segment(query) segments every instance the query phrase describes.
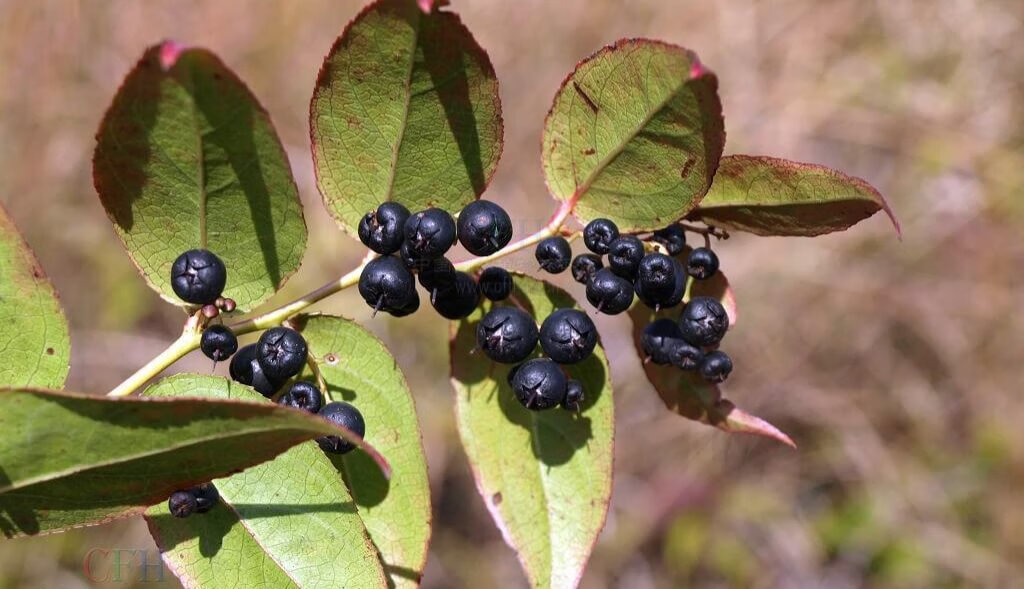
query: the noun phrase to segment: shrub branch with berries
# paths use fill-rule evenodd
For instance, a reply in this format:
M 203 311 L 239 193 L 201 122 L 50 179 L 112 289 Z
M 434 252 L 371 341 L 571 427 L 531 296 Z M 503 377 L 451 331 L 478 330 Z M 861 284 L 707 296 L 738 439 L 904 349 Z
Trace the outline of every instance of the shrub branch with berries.
M 881 195 L 864 181 L 824 167 L 768 157 L 723 154 L 725 135 L 716 77 L 689 49 L 649 39 L 620 39 L 581 61 L 556 91 L 542 136 L 542 173 L 556 205 L 546 223 L 511 218 L 496 195 L 481 199 L 499 161 L 503 130 L 496 75 L 486 53 L 444 1 L 377 0 L 358 13 L 326 55 L 309 104 L 312 162 L 323 204 L 343 229 L 368 248 L 361 265 L 282 306 L 264 308 L 300 265 L 308 234 L 292 170 L 268 115 L 242 81 L 211 52 L 166 41 L 149 48 L 126 76 L 99 126 L 93 164 L 96 190 L 118 237 L 149 287 L 186 312 L 181 336 L 103 397 L 64 391 L 70 348 L 67 324 L 53 288 L 5 213 L 0 214 L 0 317 L 9 327 L 0 337 L 0 531 L 9 538 L 55 532 L 142 514 L 167 565 L 187 587 L 415 587 L 424 568 L 431 528 L 431 500 L 411 385 L 384 344 L 352 319 L 310 312 L 311 305 L 355 286 L 376 321 L 405 317 L 429 306 L 450 325 L 450 362 L 457 427 L 482 498 L 534 587 L 576 587 L 604 522 L 611 494 L 614 414 L 609 362 L 594 317 L 628 313 L 643 371 L 670 411 L 730 432 L 752 433 L 795 445 L 785 433 L 727 401 L 720 389 L 734 365 L 719 343 L 736 322 L 736 298 L 720 268 L 717 243 L 732 234 L 812 236 L 842 230 L 882 210 L 897 224 Z M 162 373 L 195 349 L 226 367 L 230 377 Z M 507 271 L 503 258 L 532 251 L 539 268 L 535 276 Z M 578 284 L 571 293 L 542 279 L 568 270 Z M 512 227 L 534 224 L 536 232 L 515 236 Z M 588 251 L 572 252 L 577 237 Z

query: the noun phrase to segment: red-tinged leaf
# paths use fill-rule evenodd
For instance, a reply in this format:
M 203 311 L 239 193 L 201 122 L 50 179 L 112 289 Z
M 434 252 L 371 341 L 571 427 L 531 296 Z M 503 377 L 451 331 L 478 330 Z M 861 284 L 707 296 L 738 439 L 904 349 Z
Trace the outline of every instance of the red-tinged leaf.
M 812 236 L 844 230 L 881 210 L 886 212 L 899 236 L 900 225 L 884 197 L 866 181 L 823 166 L 763 156 L 732 155 L 723 157 L 711 188 L 691 216 L 706 223 L 761 235 Z

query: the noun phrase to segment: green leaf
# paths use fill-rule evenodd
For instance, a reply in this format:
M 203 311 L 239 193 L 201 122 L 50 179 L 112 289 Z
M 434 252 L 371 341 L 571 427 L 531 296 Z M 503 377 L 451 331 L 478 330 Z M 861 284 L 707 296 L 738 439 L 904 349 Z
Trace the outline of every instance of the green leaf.
M 568 374 L 582 382 L 586 398 L 580 415 L 557 408 L 538 413 L 523 408 L 514 397 L 506 379 L 510 366 L 492 363 L 478 353 L 474 356 L 476 325 L 491 305 L 487 304 L 464 321 L 452 324 L 452 379 L 456 392 L 457 427 L 483 500 L 510 546 L 515 549 L 533 588 L 576 588 L 606 516 L 610 499 L 614 433 L 612 392 L 608 364 L 601 346 L 583 363 L 565 367 Z M 521 305 L 539 319 L 548 316 L 555 308 L 576 307 L 571 297 L 558 287 L 518 274 L 512 303 Z
M 220 257 L 229 271 L 224 296 L 233 298 L 241 310 L 249 310 L 271 297 L 298 268 L 305 248 L 307 233 L 298 193 L 284 150 L 266 112 L 241 80 L 210 52 L 202 49 L 185 49 L 171 42 L 149 48 L 120 87 L 99 128 L 93 164 L 94 181 L 99 197 L 130 256 L 151 287 L 169 301 L 183 306 L 170 287 L 170 268 L 177 255 L 189 249 L 205 247 Z
M 140 513 L 148 506 L 166 499 L 173 491 L 231 473 L 272 458 L 295 444 L 326 434 L 351 436 L 355 434 L 300 411 L 270 404 L 222 400 L 109 398 L 42 390 L 4 390 L 0 392 L 0 484 L 0 531 L 9 536 L 54 532 L 72 527 L 102 523 L 111 519 Z M 217 378 L 227 388 L 241 388 Z
M 668 409 L 688 418 L 731 433 L 744 433 L 768 437 L 795 448 L 795 444 L 791 438 L 766 421 L 745 412 L 723 397 L 718 386 L 706 382 L 695 371 L 684 371 L 672 366 L 665 366 L 647 362 L 643 366 L 647 378 Z M 729 316 L 730 326 L 735 325 L 737 319 L 735 298 L 727 280 L 720 271 L 714 278 L 704 281 L 695 281 L 690 296 L 710 296 L 721 301 Z M 664 309 L 657 313 L 642 304 L 636 304 L 627 312 L 632 322 L 633 339 L 636 350 L 640 357 L 644 355 L 640 339 L 644 328 L 657 318 L 665 317 L 677 319 L 682 308 Z
M 761 156 L 731 155 L 723 158 L 711 189 L 692 216 L 710 224 L 761 235 L 812 236 L 844 230 L 884 209 L 899 235 L 901 226 L 882 195 L 865 181 L 823 166 Z
M 310 106 L 310 122 L 315 174 L 327 208 L 344 230 L 354 235 L 360 218 L 382 202 L 399 201 L 413 211 L 433 206 L 455 212 L 482 194 L 494 172 L 501 152 L 503 131 L 496 76 L 488 57 L 455 13 L 421 10 L 413 0 L 379 0 L 366 8 L 349 24 L 324 60 Z
M 392 587 L 417 587 L 423 571 L 431 529 L 431 504 L 425 457 L 414 402 L 405 379 L 394 358 L 381 341 L 355 322 L 335 316 L 312 315 L 299 317 L 293 320 L 308 342 L 310 353 L 315 360 L 334 400 L 350 402 L 358 408 L 367 423 L 366 440 L 387 456 L 395 468 L 390 481 L 383 478 L 378 468 L 362 453 L 356 452 L 329 457 L 347 482 L 371 539 L 378 549 Z M 312 381 L 316 378 L 308 372 L 303 376 Z
M 724 146 L 724 125 L 715 74 L 703 67 L 694 53 L 678 46 L 645 39 L 624 39 L 606 47 L 580 63 L 559 89 L 545 123 L 542 141 L 542 162 L 547 185 L 555 198 L 575 205 L 575 215 L 584 223 L 596 217 L 609 217 L 624 231 L 640 231 L 660 228 L 678 219 L 694 208 L 710 187 Z
M 352 497 L 324 452 L 314 443 L 305 443 L 294 447 L 272 460 L 226 478 L 213 481 L 223 499 L 213 511 L 183 519 L 172 517 L 165 503 L 151 507 L 145 514 L 149 528 L 169 567 L 187 587 L 295 587 L 300 588 L 387 587 L 384 574 Z M 196 395 L 222 400 L 253 400 L 272 406 L 252 390 L 215 377 L 177 374 L 147 389 L 145 395 L 158 397 Z M 379 470 L 367 459 L 374 476 L 380 477 Z
M 68 374 L 70 350 L 68 326 L 55 292 L 42 268 L 4 209 L 0 206 L 0 325 L 5 326 L 0 333 L 0 386 L 32 386 L 56 388 L 62 387 Z

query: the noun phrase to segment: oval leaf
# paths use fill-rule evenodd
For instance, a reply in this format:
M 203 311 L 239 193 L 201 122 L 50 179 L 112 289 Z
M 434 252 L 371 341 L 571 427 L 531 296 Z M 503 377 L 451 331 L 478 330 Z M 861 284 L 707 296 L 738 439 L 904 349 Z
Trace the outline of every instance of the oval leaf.
M 884 209 L 899 235 L 900 225 L 883 196 L 864 180 L 846 175 L 824 166 L 762 156 L 732 155 L 723 158 L 711 189 L 692 216 L 710 224 L 761 235 L 790 236 L 813 236 L 846 229 Z
M 0 335 L 0 386 L 24 387 L 31 386 L 58 388 L 64 384 L 69 368 L 70 342 L 67 322 L 53 288 L 30 248 L 20 235 L 4 209 L 0 206 L 0 322 L 4 327 Z
M 380 340 L 355 322 L 336 316 L 313 315 L 299 317 L 293 320 L 308 342 L 310 353 L 315 360 L 334 400 L 350 402 L 358 408 L 367 423 L 366 440 L 387 456 L 395 468 L 390 481 L 383 478 L 378 468 L 362 452 L 328 456 L 346 480 L 371 539 L 377 548 L 392 587 L 417 587 L 425 564 L 431 528 L 431 504 L 425 457 L 414 403 L 405 379 L 394 358 Z M 315 383 L 315 376 L 307 370 L 303 377 Z
M 369 540 L 353 499 L 324 452 L 317 445 L 308 443 L 296 446 L 272 460 L 226 478 L 213 481 L 223 500 L 212 511 L 182 519 L 172 517 L 165 502 L 146 511 L 146 521 L 166 563 L 186 587 L 271 587 L 319 588 L 350 587 L 384 588 L 387 584 L 374 547 Z M 145 395 L 155 397 L 203 396 L 215 399 L 257 401 L 270 406 L 259 393 L 220 378 L 194 375 L 175 375 L 147 388 Z M 381 475 L 371 461 L 366 460 L 378 479 Z
M 584 223 L 596 217 L 609 217 L 624 231 L 640 231 L 660 228 L 678 219 L 694 208 L 710 187 L 725 142 L 724 125 L 715 75 L 701 65 L 695 54 L 681 47 L 645 39 L 627 39 L 608 46 L 580 63 L 559 89 L 545 123 L 543 135 L 543 168 L 549 190 L 559 200 L 575 203 L 575 215 Z
M 148 49 L 120 87 L 99 128 L 93 166 L 95 188 L 125 247 L 148 283 L 168 301 L 183 305 L 170 288 L 170 267 L 177 256 L 188 249 L 207 247 L 221 258 L 229 271 L 224 296 L 233 298 L 241 310 L 249 310 L 273 295 L 299 266 L 305 248 L 307 233 L 298 193 L 285 153 L 268 116 L 251 92 L 214 54 L 202 49 L 183 49 L 170 41 Z
M 232 400 L 109 398 L 42 390 L 4 390 L 0 392 L 0 484 L 0 530 L 7 536 L 42 533 L 104 522 L 114 518 L 141 513 L 148 506 L 166 499 L 174 491 L 269 460 L 299 442 L 330 434 L 355 438 L 354 434 L 307 413 L 266 403 L 251 403 Z M 219 378 L 229 388 L 240 388 Z
M 456 15 L 450 12 L 422 11 L 413 0 L 377 0 L 351 21 L 324 60 L 310 106 L 310 127 L 317 184 L 328 209 L 344 230 L 355 236 L 359 219 L 383 201 L 396 200 L 414 211 L 434 206 L 455 212 L 481 194 L 494 173 L 501 152 L 503 128 L 496 76 L 488 57 Z
M 514 397 L 506 379 L 510 366 L 493 363 L 480 353 L 474 354 L 476 325 L 491 304 L 487 304 L 464 321 L 452 324 L 452 380 L 456 393 L 457 426 L 481 495 L 508 544 L 516 551 L 533 588 L 571 588 L 577 585 L 605 519 L 610 499 L 614 428 L 612 391 L 608 364 L 602 346 L 598 346 L 593 355 L 582 363 L 566 367 L 566 372 L 583 383 L 586 398 L 580 415 L 557 408 L 541 412 L 527 411 Z M 555 308 L 576 307 L 571 297 L 558 287 L 517 274 L 513 302 L 531 311 L 535 318 L 544 318 Z

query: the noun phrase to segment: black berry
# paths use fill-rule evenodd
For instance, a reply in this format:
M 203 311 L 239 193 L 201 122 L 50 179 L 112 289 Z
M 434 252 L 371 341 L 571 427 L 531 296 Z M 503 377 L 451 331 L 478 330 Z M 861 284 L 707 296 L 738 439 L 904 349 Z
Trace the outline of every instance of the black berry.
M 644 245 L 636 236 L 626 235 L 615 239 L 609 246 L 608 259 L 611 270 L 618 275 L 631 280 L 635 277 L 640 263 L 644 255 Z
M 280 404 L 298 409 L 302 409 L 312 413 L 318 413 L 323 405 L 323 395 L 317 386 L 313 383 L 306 381 L 296 381 L 278 401 Z
M 500 301 L 509 297 L 512 291 L 513 286 L 513 282 L 511 274 L 501 267 L 492 266 L 487 268 L 481 273 L 478 283 L 481 293 L 490 300 L 495 301 Z
M 672 360 L 671 349 L 675 342 L 685 344 L 682 339 L 682 334 L 677 323 L 670 319 L 662 318 L 654 321 L 646 326 L 641 334 L 641 345 L 645 354 L 654 364 L 670 364 Z
M 168 500 L 168 508 L 171 514 L 178 518 L 184 518 L 193 514 L 197 508 L 197 501 L 194 495 L 190 492 L 186 490 L 184 491 L 174 491 Z
M 696 370 L 704 358 L 703 352 L 698 348 L 681 340 L 670 342 L 668 349 L 668 353 L 671 364 L 683 370 Z
M 674 256 L 679 255 L 684 249 L 686 243 L 685 232 L 682 226 L 677 224 L 673 224 L 665 228 L 658 230 L 653 233 L 652 240 L 663 245 L 666 249 L 669 255 Z
M 410 254 L 416 258 L 432 258 L 440 256 L 447 252 L 456 241 L 456 225 L 454 220 L 448 212 L 437 208 L 430 208 L 411 215 L 405 223 L 404 232 Z
M 240 383 L 251 387 L 264 396 L 268 398 L 272 397 L 283 384 L 283 380 L 270 379 L 266 376 L 257 359 L 257 344 L 250 344 L 242 347 L 233 357 L 229 366 L 229 371 L 232 379 Z
M 715 350 L 705 355 L 703 360 L 700 364 L 700 372 L 704 379 L 713 383 L 720 383 L 727 379 L 732 370 L 733 366 L 731 359 L 725 352 Z
M 324 406 L 319 412 L 320 416 L 335 424 L 346 428 L 361 437 L 365 436 L 365 423 L 362 415 L 353 405 L 343 402 L 332 402 Z M 339 436 L 328 435 L 316 439 L 318 445 L 326 452 L 337 454 L 346 454 L 357 447 Z
M 198 305 L 205 305 L 214 303 L 221 295 L 226 283 L 226 269 L 222 261 L 213 253 L 204 249 L 194 249 L 183 253 L 172 263 L 171 276 L 171 286 L 176 295 L 185 302 Z
M 546 355 L 559 364 L 573 364 L 582 361 L 592 353 L 597 343 L 597 330 L 592 320 L 582 311 L 575 309 L 556 309 L 543 322 L 540 331 L 540 344 Z
M 279 326 L 270 329 L 263 333 L 257 343 L 257 360 L 264 373 L 269 379 L 282 381 L 299 373 L 305 364 L 307 359 L 308 348 L 305 339 L 296 331 L 287 327 Z
M 584 390 L 582 384 L 578 380 L 570 379 L 567 384 L 566 395 L 562 403 L 562 408 L 568 411 L 579 411 L 584 400 Z
M 198 485 L 188 491 L 195 497 L 197 505 L 196 510 L 197 513 L 205 513 L 214 508 L 219 500 L 219 492 L 213 484 L 208 482 Z
M 701 247 L 693 250 L 690 254 L 687 261 L 687 271 L 689 275 L 699 280 L 704 280 L 710 278 L 716 274 L 719 268 L 719 260 L 717 256 L 711 249 L 705 247 Z
M 380 254 L 387 255 L 398 251 L 403 242 L 405 224 L 410 215 L 407 208 L 396 202 L 384 202 L 377 209 L 366 214 L 361 220 L 358 226 L 358 235 L 362 243 L 370 249 Z
M 395 318 L 407 316 L 413 314 L 419 309 L 420 301 L 418 293 L 413 289 L 412 297 L 405 306 L 395 309 L 390 309 L 388 312 Z
M 535 410 L 542 410 L 554 407 L 562 403 L 566 396 L 567 380 L 559 365 L 547 358 L 535 358 L 524 363 L 517 368 L 511 378 L 511 384 L 513 392 L 519 402 L 528 409 Z
M 493 254 L 508 244 L 512 236 L 512 223 L 510 217 L 504 209 L 495 203 L 484 200 L 479 200 L 471 203 L 462 209 L 457 220 L 458 236 L 460 243 L 471 253 L 479 256 Z
M 601 312 L 611 315 L 615 315 L 624 311 L 632 304 L 634 294 L 632 283 L 626 279 L 613 273 L 610 269 L 605 268 L 598 271 L 587 284 L 586 291 L 586 296 L 589 302 Z
M 200 348 L 207 357 L 218 362 L 228 358 L 238 350 L 238 341 L 231 329 L 223 325 L 213 325 L 208 327 L 203 331 L 200 342 Z
M 493 307 L 481 320 L 477 326 L 477 344 L 487 357 L 496 362 L 512 364 L 521 362 L 531 355 L 537 345 L 539 334 L 533 318 L 527 313 L 517 307 Z
M 535 257 L 541 268 L 550 273 L 556 274 L 561 272 L 569 267 L 571 260 L 571 249 L 568 242 L 565 238 L 558 236 L 547 238 L 538 243 L 535 252 Z
M 359 293 L 367 304 L 376 310 L 388 312 L 393 314 L 412 305 L 415 301 L 418 306 L 418 297 L 413 276 L 405 265 L 397 258 L 390 256 L 383 256 L 370 261 L 364 268 L 360 276 L 358 287 Z
M 680 303 L 685 291 L 686 278 L 684 269 L 678 260 L 660 253 L 649 253 L 641 260 L 634 285 L 636 294 L 645 305 L 656 309 L 672 307 Z
M 609 247 L 612 241 L 619 237 L 619 230 L 615 223 L 608 219 L 600 218 L 590 221 L 585 227 L 583 233 L 584 243 L 589 250 L 596 254 L 603 255 L 609 253 Z
M 718 300 L 708 297 L 694 297 L 684 308 L 679 321 L 680 328 L 684 340 L 692 345 L 700 347 L 711 346 L 721 341 L 728 328 L 728 317 L 724 308 Z
M 422 258 L 411 250 L 410 242 L 406 241 L 403 241 L 398 251 L 397 255 L 407 269 L 411 271 L 418 271 L 425 267 L 429 260 L 425 258 Z
M 480 294 L 478 286 L 471 275 L 464 272 L 457 272 L 453 284 L 449 287 L 438 290 L 432 301 L 432 305 L 441 316 L 453 320 L 463 318 L 471 314 L 476 308 L 480 301 Z
M 432 292 L 436 290 L 446 288 L 454 284 L 456 272 L 453 264 L 447 258 L 442 256 L 437 258 L 425 260 L 419 268 L 419 282 L 427 290 Z
M 582 284 L 586 284 L 603 266 L 600 256 L 590 253 L 583 253 L 576 256 L 573 260 L 571 266 L 572 275 L 575 281 Z

